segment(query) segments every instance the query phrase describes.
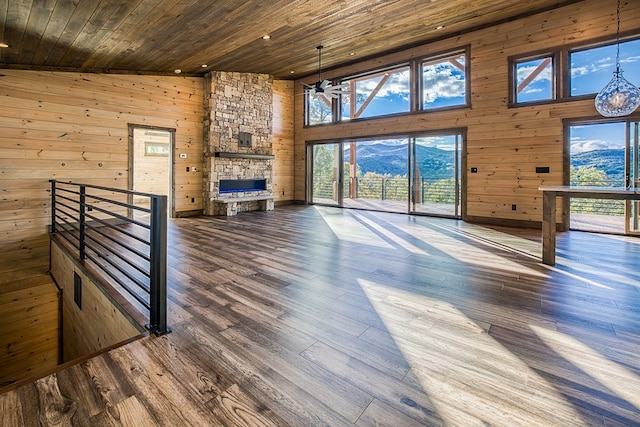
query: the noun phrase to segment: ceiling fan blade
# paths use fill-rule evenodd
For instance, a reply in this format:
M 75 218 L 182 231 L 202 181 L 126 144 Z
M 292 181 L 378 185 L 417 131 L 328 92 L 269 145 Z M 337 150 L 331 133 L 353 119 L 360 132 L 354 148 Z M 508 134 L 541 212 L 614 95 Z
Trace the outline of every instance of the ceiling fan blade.
M 331 82 L 328 80 L 323 80 L 320 85 L 320 87 L 324 89 L 331 86 Z

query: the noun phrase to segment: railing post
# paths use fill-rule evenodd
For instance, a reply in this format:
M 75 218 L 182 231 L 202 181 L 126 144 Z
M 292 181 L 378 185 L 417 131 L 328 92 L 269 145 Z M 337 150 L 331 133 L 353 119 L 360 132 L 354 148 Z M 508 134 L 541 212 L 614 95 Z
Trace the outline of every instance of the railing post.
M 86 187 L 83 185 L 80 186 L 79 203 L 79 256 L 80 260 L 86 260 L 86 248 L 85 244 L 86 240 L 86 226 L 85 228 L 86 220 L 86 215 L 85 217 L 86 209 L 85 205 L 86 201 Z
M 56 181 L 54 180 L 50 180 L 51 186 L 51 220 L 50 233 L 56 233 Z
M 167 250 L 167 196 L 151 196 L 151 203 L 150 258 L 150 322 L 146 327 L 158 336 L 171 332 L 167 325 L 167 301 L 166 278 Z
M 384 176 L 381 180 L 381 200 L 385 200 L 385 179 Z

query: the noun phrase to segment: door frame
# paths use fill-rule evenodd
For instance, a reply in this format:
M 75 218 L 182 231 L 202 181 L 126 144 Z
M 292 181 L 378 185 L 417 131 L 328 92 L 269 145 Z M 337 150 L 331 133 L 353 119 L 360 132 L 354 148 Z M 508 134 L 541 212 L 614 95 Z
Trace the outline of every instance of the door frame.
M 134 178 L 134 163 L 135 159 L 134 152 L 134 129 L 156 130 L 165 131 L 170 134 L 169 145 L 168 168 L 169 181 L 167 184 L 167 211 L 170 218 L 174 218 L 176 213 L 175 206 L 175 176 L 174 172 L 175 168 L 175 139 L 176 129 L 156 126 L 143 125 L 134 123 L 128 123 L 128 180 L 127 189 L 133 192 Z M 127 203 L 132 204 L 133 198 L 131 194 Z
M 416 212 L 412 210 L 412 192 L 413 188 L 411 175 L 412 161 L 412 146 L 415 145 L 412 141 L 416 138 L 444 135 L 454 135 L 458 138 L 457 143 L 458 156 L 456 158 L 458 168 L 457 191 L 460 205 L 456 206 L 456 215 L 451 217 L 466 220 L 467 216 L 466 190 L 467 182 L 467 127 L 456 128 L 398 134 L 376 135 L 365 137 L 353 137 L 342 139 L 320 140 L 306 141 L 306 151 L 305 204 L 322 204 L 313 201 L 313 146 L 321 144 L 334 144 L 338 145 L 340 160 L 338 170 L 338 204 L 331 206 L 343 208 L 344 186 L 344 146 L 360 140 L 385 139 L 395 139 L 406 138 L 408 142 L 407 182 L 409 195 L 407 202 L 407 210 L 404 214 L 412 215 L 439 216 L 435 214 Z

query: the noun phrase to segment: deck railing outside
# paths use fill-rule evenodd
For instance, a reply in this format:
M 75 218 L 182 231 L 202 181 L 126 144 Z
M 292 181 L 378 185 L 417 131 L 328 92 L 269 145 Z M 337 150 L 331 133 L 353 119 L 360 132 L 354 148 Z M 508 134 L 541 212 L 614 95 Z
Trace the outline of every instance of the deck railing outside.
M 360 199 L 375 200 L 407 201 L 409 196 L 408 181 L 406 177 L 366 176 L 357 179 L 356 198 Z M 441 179 L 420 178 L 416 183 L 419 187 L 414 194 L 414 203 L 425 203 L 450 205 L 456 202 L 455 191 L 455 178 Z M 323 179 L 319 177 L 314 177 L 314 199 L 335 199 L 334 193 L 335 189 L 333 178 Z M 345 194 L 348 194 L 348 189 L 345 189 Z
M 617 217 L 621 217 L 625 215 L 625 200 L 591 199 L 571 198 L 570 203 L 570 213 Z M 571 183 L 572 186 L 584 186 L 607 187 L 624 187 L 624 181 L 619 179 L 611 179 L 592 181 L 585 179 L 575 178 Z
M 168 333 L 167 318 L 166 266 L 167 262 L 167 196 L 136 192 L 92 185 L 60 182 L 51 179 L 51 233 L 55 233 L 76 248 L 78 259 L 83 262 L 88 262 L 105 274 L 123 296 L 148 310 L 149 323 L 145 326 L 157 335 Z

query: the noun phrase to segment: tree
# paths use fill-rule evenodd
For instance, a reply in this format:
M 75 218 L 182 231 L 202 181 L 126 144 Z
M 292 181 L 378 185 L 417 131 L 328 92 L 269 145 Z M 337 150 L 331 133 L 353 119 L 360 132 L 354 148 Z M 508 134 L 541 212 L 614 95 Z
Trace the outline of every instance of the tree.
M 570 183 L 574 186 L 608 186 L 608 178 L 606 172 L 603 170 L 598 169 L 594 167 L 584 166 L 575 167 L 571 165 L 570 170 Z
M 624 202 L 616 200 L 604 200 L 588 199 L 572 198 L 570 203 L 572 213 L 613 216 L 620 216 L 624 215 Z M 570 166 L 570 183 L 574 186 L 593 186 L 602 187 L 609 186 L 611 181 L 608 177 L 606 171 L 588 166 L 580 166 L 578 167 Z

